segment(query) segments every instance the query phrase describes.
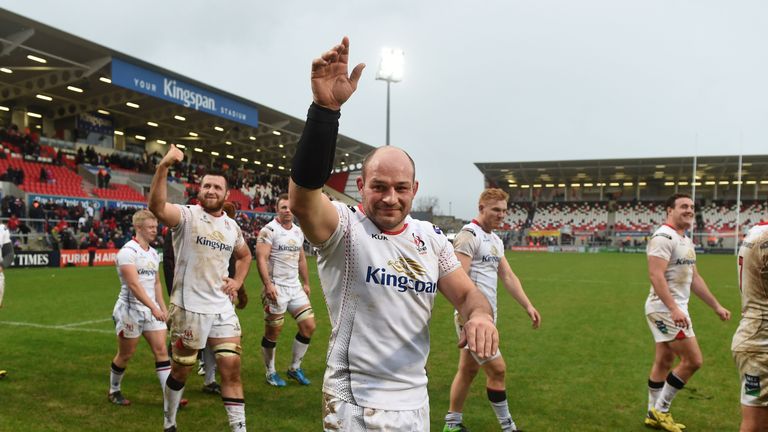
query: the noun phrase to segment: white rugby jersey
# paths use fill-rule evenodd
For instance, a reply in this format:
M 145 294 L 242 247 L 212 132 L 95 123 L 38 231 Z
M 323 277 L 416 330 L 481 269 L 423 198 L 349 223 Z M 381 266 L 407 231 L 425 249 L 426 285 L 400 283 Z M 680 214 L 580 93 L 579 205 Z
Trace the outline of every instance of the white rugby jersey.
M 670 292 L 677 305 L 687 314 L 690 295 L 690 289 L 693 278 L 696 255 L 693 243 L 687 236 L 680 236 L 672 226 L 665 224 L 655 231 L 647 246 L 647 255 L 661 258 L 668 261 L 665 277 Z M 652 284 L 645 306 L 646 314 L 654 312 L 669 312 L 667 307 L 656 294 Z
M 268 261 L 269 276 L 273 284 L 280 286 L 294 286 L 300 283 L 298 277 L 298 269 L 300 254 L 304 241 L 304 235 L 300 228 L 293 223 L 290 229 L 284 228 L 277 220 L 273 220 L 263 227 L 258 236 L 257 242 L 271 245 L 271 249 Z
M 10 231 L 9 230 L 5 224 L 0 224 L 0 246 L 4 245 L 5 244 L 11 243 Z
M 740 248 L 738 258 L 739 284 L 742 300 L 742 317 L 738 328 L 732 340 L 732 351 L 768 352 L 768 223 L 762 222 L 749 230 Z
M 175 266 L 173 288 L 171 303 L 193 313 L 216 314 L 233 310 L 233 305 L 229 298 L 222 290 L 224 278 L 228 276 L 229 261 L 233 251 L 244 243 L 242 233 L 236 222 L 224 213 L 218 217 L 207 214 L 200 205 L 177 206 L 181 212 L 180 224 L 173 228 L 173 243 L 175 258 Z
M 403 229 L 396 233 L 380 231 L 365 215 L 361 207 L 349 207 L 333 201 L 339 215 L 339 226 L 329 239 L 318 246 L 318 270 L 329 312 L 332 328 L 328 351 L 323 391 L 357 406 L 391 410 L 412 410 L 421 407 L 428 399 L 425 365 L 429 352 L 429 322 L 439 279 L 460 268 L 452 246 L 438 228 L 431 224 L 407 217 Z
M 497 291 L 498 267 L 501 260 L 505 259 L 503 241 L 493 232 L 485 232 L 477 221 L 473 220 L 472 222 L 464 226 L 454 239 L 453 246 L 456 252 L 466 255 L 472 258 L 469 274 L 470 278 L 486 297 L 493 308 L 494 316 L 496 318 L 497 304 Z
M 154 248 L 150 247 L 145 251 L 136 240 L 132 239 L 123 246 L 119 251 L 116 257 L 116 265 L 121 285 L 121 289 L 117 300 L 135 305 L 137 310 L 149 311 L 148 307 L 138 300 L 128 286 L 119 267 L 124 265 L 131 265 L 135 266 L 137 272 L 140 285 L 149 298 L 157 304 L 157 300 L 155 296 L 155 285 L 160 261 L 159 256 Z

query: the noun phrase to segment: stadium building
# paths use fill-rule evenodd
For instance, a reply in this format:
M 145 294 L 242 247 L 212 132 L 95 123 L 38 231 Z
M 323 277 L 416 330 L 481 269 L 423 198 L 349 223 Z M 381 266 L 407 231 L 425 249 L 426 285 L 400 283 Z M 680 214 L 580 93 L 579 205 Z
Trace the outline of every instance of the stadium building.
M 693 235 L 700 248 L 712 251 L 733 252 L 737 238 L 766 216 L 768 193 L 768 155 L 719 156 L 524 162 L 484 162 L 475 164 L 484 176 L 487 187 L 499 187 L 510 193 L 510 207 L 507 219 L 508 243 L 512 246 L 524 248 L 543 248 L 563 245 L 571 247 L 595 246 L 622 247 L 630 250 L 643 248 L 648 236 L 665 221 L 664 200 L 673 193 L 685 193 L 694 196 L 698 210 Z
M 83 225 L 79 217 L 95 208 L 97 221 L 102 211 L 111 211 L 113 229 L 120 229 L 125 215 L 119 209 L 145 206 L 154 166 L 172 143 L 186 152 L 185 164 L 174 172 L 168 191 L 170 201 L 182 203 L 195 195 L 197 175 L 207 168 L 225 169 L 234 185 L 229 196 L 249 221 L 271 218 L 271 200 L 286 189 L 291 158 L 304 125 L 304 121 L 244 98 L 2 9 L 0 13 L 0 174 L 4 219 L 14 213 L 19 220 L 10 222 L 22 249 L 69 249 L 83 245 L 83 237 L 94 224 Z M 360 169 L 363 157 L 374 147 L 339 134 L 336 151 L 337 175 Z M 353 202 L 352 198 L 336 191 L 344 186 L 326 189 L 334 198 Z M 19 253 L 18 263 L 31 261 Z M 59 259 L 49 256 L 50 266 Z M 339 185 L 339 177 L 331 182 Z

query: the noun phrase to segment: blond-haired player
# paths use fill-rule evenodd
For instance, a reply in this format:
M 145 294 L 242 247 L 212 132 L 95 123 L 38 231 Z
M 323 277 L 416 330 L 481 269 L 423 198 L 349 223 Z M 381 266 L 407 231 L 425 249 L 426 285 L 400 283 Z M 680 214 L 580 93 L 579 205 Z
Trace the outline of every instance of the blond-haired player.
M 645 424 L 650 427 L 673 432 L 679 432 L 686 427 L 674 421 L 670 413 L 670 406 L 676 394 L 702 365 L 702 356 L 688 311 L 688 307 L 691 291 L 701 298 L 723 320 L 730 319 L 730 312 L 719 304 L 696 269 L 696 255 L 693 243 L 684 233 L 694 222 L 694 203 L 689 195 L 675 194 L 667 199 L 665 206 L 667 215 L 666 221 L 652 236 L 647 247 L 648 270 L 651 286 L 645 305 L 646 318 L 655 341 L 655 358 L 648 379 L 648 409 Z M 672 369 L 675 357 L 679 357 L 680 362 Z
M 497 282 L 500 277 L 506 291 L 519 303 L 529 316 L 533 324 L 533 328 L 538 328 L 541 322 L 540 314 L 529 300 L 518 277 L 514 273 L 505 257 L 503 241 L 492 231 L 501 225 L 506 214 L 507 208 L 508 194 L 500 189 L 493 188 L 482 191 L 478 204 L 478 215 L 457 234 L 453 244 L 457 258 L 474 283 L 486 297 L 492 306 L 495 320 L 497 316 Z M 514 431 L 517 427 L 509 410 L 506 392 L 505 380 L 506 364 L 499 350 L 492 358 L 482 359 L 468 350 L 461 350 L 458 368 L 451 387 L 449 411 L 445 417 L 444 432 L 457 432 L 467 430 L 463 424 L 463 409 L 471 384 L 481 367 L 486 375 L 487 396 L 503 431 Z M 456 330 L 460 334 L 463 323 L 462 316 L 455 312 Z
M 740 432 L 768 432 L 768 222 L 761 222 L 750 229 L 741 246 L 738 257 L 739 285 L 742 301 L 742 317 L 738 328 L 733 338 L 732 347 L 733 356 L 738 368 L 741 380 L 741 402 L 742 420 Z
M 107 400 L 117 405 L 129 405 L 130 401 L 122 395 L 121 384 L 127 364 L 134 354 L 139 341 L 139 336 L 143 335 L 149 344 L 155 358 L 156 371 L 162 391 L 171 369 L 169 357 L 165 343 L 167 334 L 166 321 L 168 314 L 164 301 L 158 272 L 160 259 L 156 251 L 150 245 L 157 235 L 158 221 L 149 210 L 140 210 L 134 213 L 132 220 L 136 235 L 120 249 L 116 258 L 117 271 L 121 284 L 120 292 L 113 310 L 113 318 L 117 335 L 118 351 L 112 361 L 110 375 L 110 388 Z

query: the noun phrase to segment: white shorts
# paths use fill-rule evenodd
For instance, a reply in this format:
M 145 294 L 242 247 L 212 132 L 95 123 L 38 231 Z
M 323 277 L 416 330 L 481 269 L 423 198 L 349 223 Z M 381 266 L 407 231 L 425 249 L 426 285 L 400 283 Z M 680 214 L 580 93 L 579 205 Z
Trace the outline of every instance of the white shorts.
M 166 323 L 155 318 L 149 309 L 142 308 L 140 309 L 134 304 L 124 301 L 118 300 L 114 307 L 112 317 L 115 324 L 116 334 L 122 337 L 130 339 L 137 338 L 145 331 L 163 331 L 167 330 Z
M 219 314 L 204 314 L 188 311 L 176 305 L 172 304 L 169 310 L 169 318 L 171 333 L 171 342 L 175 344 L 177 340 L 181 339 L 183 344 L 186 348 L 199 350 L 205 348 L 208 338 L 233 338 L 241 336 L 241 329 L 239 320 L 234 310 L 229 311 Z
M 300 307 L 311 304 L 301 285 L 289 286 L 279 286 L 275 285 L 278 295 L 276 301 L 270 301 L 262 292 L 262 302 L 265 313 L 277 315 L 283 314 L 287 311 L 293 315 L 296 310 Z
M 475 353 L 470 351 L 470 353 L 476 362 L 481 366 L 493 360 L 502 356 L 500 349 L 497 349 L 496 354 L 488 358 L 482 359 Z M 458 338 L 461 339 L 461 332 L 463 328 L 463 321 L 460 315 L 455 312 L 454 315 L 454 321 L 456 333 Z M 469 350 L 469 346 L 466 346 L 462 349 Z M 494 316 L 494 326 L 496 320 Z
M 677 327 L 671 317 L 670 312 L 651 312 L 646 315 L 648 325 L 653 335 L 655 342 L 659 343 L 694 337 L 693 324 L 689 315 L 688 317 L 689 325 L 687 329 Z
M 768 408 L 768 352 L 748 352 L 734 351 L 733 357 L 739 371 L 741 388 L 740 391 L 742 405 L 748 406 Z
M 429 415 L 429 403 L 428 399 L 420 408 L 412 410 L 395 411 L 362 407 L 348 403 L 334 396 L 323 393 L 323 430 L 327 432 L 387 431 L 410 432 L 429 432 L 430 428 Z

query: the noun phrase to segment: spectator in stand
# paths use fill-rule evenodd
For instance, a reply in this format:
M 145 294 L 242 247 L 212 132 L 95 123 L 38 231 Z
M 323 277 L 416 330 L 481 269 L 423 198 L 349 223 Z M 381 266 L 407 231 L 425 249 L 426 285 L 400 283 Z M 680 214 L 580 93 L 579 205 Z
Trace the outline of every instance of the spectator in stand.
M 17 215 L 13 214 L 12 214 L 8 220 L 7 226 L 8 230 L 12 233 L 16 233 L 18 231 L 20 224 L 20 220 Z
M 38 220 L 33 221 L 32 224 L 35 230 L 39 232 L 43 230 L 43 222 L 39 220 L 45 218 L 43 209 L 38 200 L 33 200 L 32 206 L 29 210 L 29 218 Z
M 105 184 L 106 170 L 103 168 L 99 168 L 97 175 L 97 184 L 98 188 L 106 188 Z
M 48 178 L 46 169 L 43 167 L 42 166 L 40 170 L 39 181 L 42 183 L 46 183 L 48 182 Z

